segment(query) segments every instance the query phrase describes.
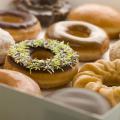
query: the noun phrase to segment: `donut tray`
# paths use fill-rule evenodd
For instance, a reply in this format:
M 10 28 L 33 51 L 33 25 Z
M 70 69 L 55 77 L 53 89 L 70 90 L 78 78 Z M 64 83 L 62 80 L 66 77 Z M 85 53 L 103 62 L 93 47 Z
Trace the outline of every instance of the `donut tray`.
M 35 97 L 22 92 L 20 92 L 10 87 L 0 84 L 0 120 L 120 120 L 120 104 L 113 108 L 105 114 L 103 115 L 99 115 L 93 114 L 80 110 L 78 112 L 78 110 L 64 105 L 56 102 L 51 101 L 48 97 L 44 98 Z M 119 6 L 120 1 L 118 0 L 99 0 L 101 1 L 95 0 L 87 0 L 81 1 L 83 0 L 78 0 L 72 1 L 74 0 L 68 0 L 75 6 L 79 4 L 90 3 L 94 2 L 93 3 L 107 4 L 119 9 L 120 9 Z M 0 9 L 4 9 L 9 6 L 7 5 L 5 8 L 5 4 L 12 0 L 5 0 L 5 2 L 1 1 L 0 2 Z M 103 59 L 109 60 L 108 54 L 109 56 L 109 52 L 108 50 L 103 57 Z M 53 91 L 45 91 L 42 93 L 46 96 Z M 39 38 L 43 37 L 44 31 L 37 37 Z M 85 63 L 80 63 L 83 64 Z

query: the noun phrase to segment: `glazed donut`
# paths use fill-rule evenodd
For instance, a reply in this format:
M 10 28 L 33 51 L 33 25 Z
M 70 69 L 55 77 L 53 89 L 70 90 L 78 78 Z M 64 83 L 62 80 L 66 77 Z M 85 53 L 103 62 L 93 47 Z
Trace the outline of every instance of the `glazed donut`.
M 99 59 L 108 48 L 109 46 L 109 41 L 108 37 L 105 32 L 101 29 L 91 24 L 85 22 L 75 21 L 62 21 L 64 22 L 59 22 L 49 27 L 46 32 L 45 37 L 51 39 L 56 39 L 60 41 L 65 41 L 65 43 L 69 43 L 72 48 L 77 51 L 80 57 L 79 60 L 82 61 L 93 61 Z
M 53 40 L 47 40 L 49 41 L 43 40 L 30 40 L 32 41 L 27 40 L 22 42 L 21 42 L 13 46 L 9 49 L 9 52 L 5 62 L 4 68 L 13 70 L 21 72 L 29 76 L 35 80 L 40 86 L 42 88 L 50 88 L 59 87 L 67 84 L 72 80 L 74 76 L 78 71 L 78 55 L 67 45 L 66 45 L 62 42 L 57 41 Z
M 111 102 L 113 106 L 119 103 L 120 103 L 120 60 L 118 59 L 114 61 L 110 61 L 100 60 L 94 63 L 88 63 L 82 66 L 79 71 L 77 75 L 75 76 L 73 84 L 73 87 L 84 88 L 85 88 L 96 91 L 105 96 Z
M 115 42 L 110 49 L 109 53 L 110 59 L 111 61 L 112 59 L 112 61 L 116 59 L 120 59 L 120 40 L 116 42 Z
M 41 28 L 40 25 L 40 24 L 36 18 L 32 15 L 24 12 L 16 11 L 0 11 L 0 27 L 7 31 L 12 35 L 16 42 L 20 42 L 20 41 L 28 39 L 32 39 L 36 38 L 39 33 Z
M 10 46 L 15 44 L 15 42 L 10 34 L 6 31 L 2 29 L 0 29 L 0 64 L 3 64 L 5 60 L 6 55 L 7 55 L 8 50 Z
M 16 6 L 17 6 L 18 9 L 28 12 L 36 16 L 40 21 L 43 26 L 46 27 L 54 23 L 55 22 L 60 21 L 65 19 L 69 12 L 71 7 L 69 3 L 65 1 L 61 0 L 63 1 L 59 0 L 23 0 L 19 2 L 18 2 Z
M 14 71 L 2 69 L 0 69 L 0 84 L 4 84 L 12 87 L 18 90 L 29 94 L 34 95 L 40 96 L 41 94 L 39 86 L 38 87 L 37 83 L 35 83 L 32 79 L 25 75 L 21 73 Z
M 119 12 L 116 10 L 108 6 L 95 4 L 84 4 L 86 5 L 82 5 L 72 10 L 71 11 L 69 15 L 68 16 L 68 20 L 80 20 L 88 22 L 98 26 L 104 29 L 108 34 L 111 39 L 115 39 L 119 37 L 120 29 L 120 12 Z
M 54 91 L 51 95 L 47 96 L 53 101 L 57 103 L 61 103 L 65 106 L 69 106 L 68 107 L 80 110 L 82 110 L 92 113 L 101 114 L 99 115 L 103 114 L 107 113 L 106 112 L 110 110 L 111 106 L 109 102 L 102 96 L 99 94 L 98 94 L 95 92 L 83 89 L 71 88 L 64 88 L 66 89 L 59 90 L 55 92 Z

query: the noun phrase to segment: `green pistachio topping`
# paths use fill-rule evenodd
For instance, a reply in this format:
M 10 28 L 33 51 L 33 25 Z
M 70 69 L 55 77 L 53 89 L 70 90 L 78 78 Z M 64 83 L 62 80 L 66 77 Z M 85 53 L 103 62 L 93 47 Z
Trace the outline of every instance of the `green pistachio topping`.
M 64 42 L 60 42 L 55 40 L 27 40 L 16 44 L 9 49 L 9 51 L 8 56 L 12 57 L 15 62 L 30 70 L 30 71 L 35 70 L 39 70 L 46 71 L 46 70 L 51 73 L 54 73 L 55 70 L 65 70 L 63 69 L 65 66 L 69 66 L 71 67 L 75 65 L 78 61 L 78 57 L 77 53 L 72 50 L 69 46 L 69 45 L 64 44 Z M 37 47 L 48 49 L 55 55 L 52 58 L 44 60 L 40 59 L 42 60 L 36 59 L 38 58 L 33 59 L 30 54 L 31 53 L 31 49 L 29 48 L 39 48 Z

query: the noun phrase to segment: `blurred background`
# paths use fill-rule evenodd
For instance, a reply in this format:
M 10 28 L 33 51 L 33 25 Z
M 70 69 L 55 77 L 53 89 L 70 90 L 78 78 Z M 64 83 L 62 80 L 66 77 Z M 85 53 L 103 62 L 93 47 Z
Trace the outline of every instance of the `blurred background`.
M 118 9 L 119 11 L 120 9 L 120 0 L 67 0 L 72 3 L 73 7 L 74 7 L 81 4 L 86 3 L 95 3 L 106 4 Z M 11 6 L 12 8 L 12 5 L 9 4 L 14 0 L 0 0 L 0 10 L 3 9 L 7 9 Z M 8 6 L 9 6 L 9 7 L 8 8 Z

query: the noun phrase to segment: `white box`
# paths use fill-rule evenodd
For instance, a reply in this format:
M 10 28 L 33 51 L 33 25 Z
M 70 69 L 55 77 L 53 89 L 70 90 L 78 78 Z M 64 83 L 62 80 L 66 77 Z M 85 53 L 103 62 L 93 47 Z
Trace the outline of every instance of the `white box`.
M 0 120 L 120 120 L 120 105 L 118 105 L 105 114 L 101 116 L 93 114 L 89 114 L 86 112 L 74 109 L 69 108 L 64 105 L 60 104 L 54 102 L 54 103 L 49 99 L 42 99 L 38 97 L 31 96 L 27 94 L 20 92 L 17 91 L 9 87 L 2 85 L 0 85 Z

